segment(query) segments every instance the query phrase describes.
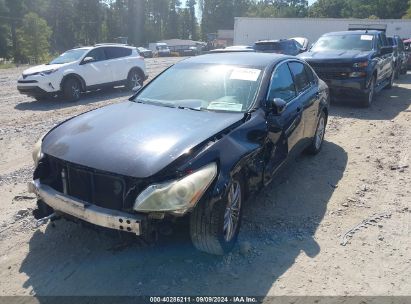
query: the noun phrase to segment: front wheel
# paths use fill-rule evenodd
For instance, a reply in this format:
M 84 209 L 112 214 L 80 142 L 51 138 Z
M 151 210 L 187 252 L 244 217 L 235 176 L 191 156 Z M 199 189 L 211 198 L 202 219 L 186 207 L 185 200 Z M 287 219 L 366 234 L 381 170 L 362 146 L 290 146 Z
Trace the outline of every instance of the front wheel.
M 375 93 L 375 89 L 376 81 L 375 77 L 373 77 L 369 85 L 368 92 L 363 96 L 361 101 L 361 105 L 365 107 L 370 107 L 373 101 Z
M 65 100 L 70 101 L 77 101 L 80 99 L 81 95 L 81 84 L 77 79 L 71 78 L 67 80 L 66 80 L 63 86 L 63 96 Z
M 231 181 L 226 199 L 215 203 L 210 210 L 206 204 L 200 202 L 193 211 L 190 217 L 190 233 L 193 244 L 198 250 L 215 255 L 223 255 L 231 251 L 236 242 L 240 228 L 243 202 L 243 184 L 240 177 L 236 177 Z

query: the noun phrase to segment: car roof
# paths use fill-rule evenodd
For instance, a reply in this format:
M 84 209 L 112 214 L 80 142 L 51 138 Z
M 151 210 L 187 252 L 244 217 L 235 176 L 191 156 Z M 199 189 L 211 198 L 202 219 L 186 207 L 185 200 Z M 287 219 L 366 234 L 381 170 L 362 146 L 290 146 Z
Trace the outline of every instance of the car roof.
M 278 43 L 290 41 L 293 39 L 280 39 L 278 40 L 260 40 L 255 42 L 255 44 L 259 44 L 262 43 L 260 44 L 273 43 Z
M 368 34 L 369 35 L 374 35 L 382 33 L 382 31 L 374 30 L 352 30 L 350 31 L 349 31 L 331 32 L 323 35 L 325 36 L 329 36 L 346 35 L 353 34 L 358 35 L 362 34 L 364 35 Z
M 249 52 L 228 52 L 226 53 L 219 53 L 202 55 L 190 58 L 182 61 L 177 64 L 192 64 L 190 63 L 199 64 L 225 64 L 229 65 L 250 66 L 264 68 L 289 58 L 298 58 L 294 57 L 280 54 L 273 54 Z

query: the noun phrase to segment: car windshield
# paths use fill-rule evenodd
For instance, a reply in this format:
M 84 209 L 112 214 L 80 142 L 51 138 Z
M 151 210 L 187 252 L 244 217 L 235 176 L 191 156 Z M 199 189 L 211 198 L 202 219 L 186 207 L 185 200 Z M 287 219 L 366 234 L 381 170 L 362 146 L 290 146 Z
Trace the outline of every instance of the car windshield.
M 348 34 L 346 35 L 336 35 L 324 36 L 319 39 L 312 48 L 311 51 L 315 52 L 319 51 L 338 50 L 353 50 L 368 51 L 372 50 L 374 37 L 373 35 L 365 34 Z
M 136 96 L 135 101 L 138 102 L 178 108 L 186 108 L 194 110 L 214 111 L 245 112 L 251 107 L 256 95 L 262 75 L 262 71 L 256 68 L 225 65 L 203 64 L 182 64 L 171 67 L 148 85 Z
M 87 50 L 85 49 L 76 49 L 74 50 L 70 50 L 62 54 L 49 63 L 50 64 L 63 64 L 73 62 L 78 60 L 84 55 Z

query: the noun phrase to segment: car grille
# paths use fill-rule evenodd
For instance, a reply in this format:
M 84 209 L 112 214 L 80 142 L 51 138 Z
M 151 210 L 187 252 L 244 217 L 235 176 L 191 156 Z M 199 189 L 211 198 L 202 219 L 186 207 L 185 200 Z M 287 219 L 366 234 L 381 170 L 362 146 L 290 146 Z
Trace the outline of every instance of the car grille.
M 320 78 L 324 80 L 339 79 L 348 79 L 349 75 L 352 71 L 352 64 L 342 63 L 310 63 L 310 64 Z
M 106 173 L 98 172 L 92 169 L 81 167 L 61 160 L 53 157 L 47 156 L 48 165 L 50 174 L 48 179 L 49 185 L 57 191 L 68 194 L 68 195 L 104 208 L 119 210 L 125 209 L 126 181 L 123 177 Z

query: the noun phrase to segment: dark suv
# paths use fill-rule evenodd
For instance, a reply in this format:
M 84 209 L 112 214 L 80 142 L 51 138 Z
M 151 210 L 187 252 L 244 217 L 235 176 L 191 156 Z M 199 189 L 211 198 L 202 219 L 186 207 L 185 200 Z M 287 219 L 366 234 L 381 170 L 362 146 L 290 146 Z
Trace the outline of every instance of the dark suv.
M 406 74 L 407 71 L 408 55 L 405 50 L 404 44 L 402 40 L 399 36 L 395 36 L 393 37 L 387 37 L 387 39 L 389 43 L 393 48 L 394 67 L 395 71 L 395 78 L 398 79 L 400 74 Z
M 373 30 L 357 30 L 353 31 L 335 32 L 322 35 L 309 51 L 299 55 L 299 57 L 305 59 L 314 69 L 320 78 L 326 82 L 331 90 L 332 96 L 343 95 L 351 97 L 360 97 L 360 101 L 363 106 L 370 106 L 373 100 L 374 94 L 384 88 L 392 88 L 395 75 L 393 65 L 393 47 L 389 45 L 384 32 Z

